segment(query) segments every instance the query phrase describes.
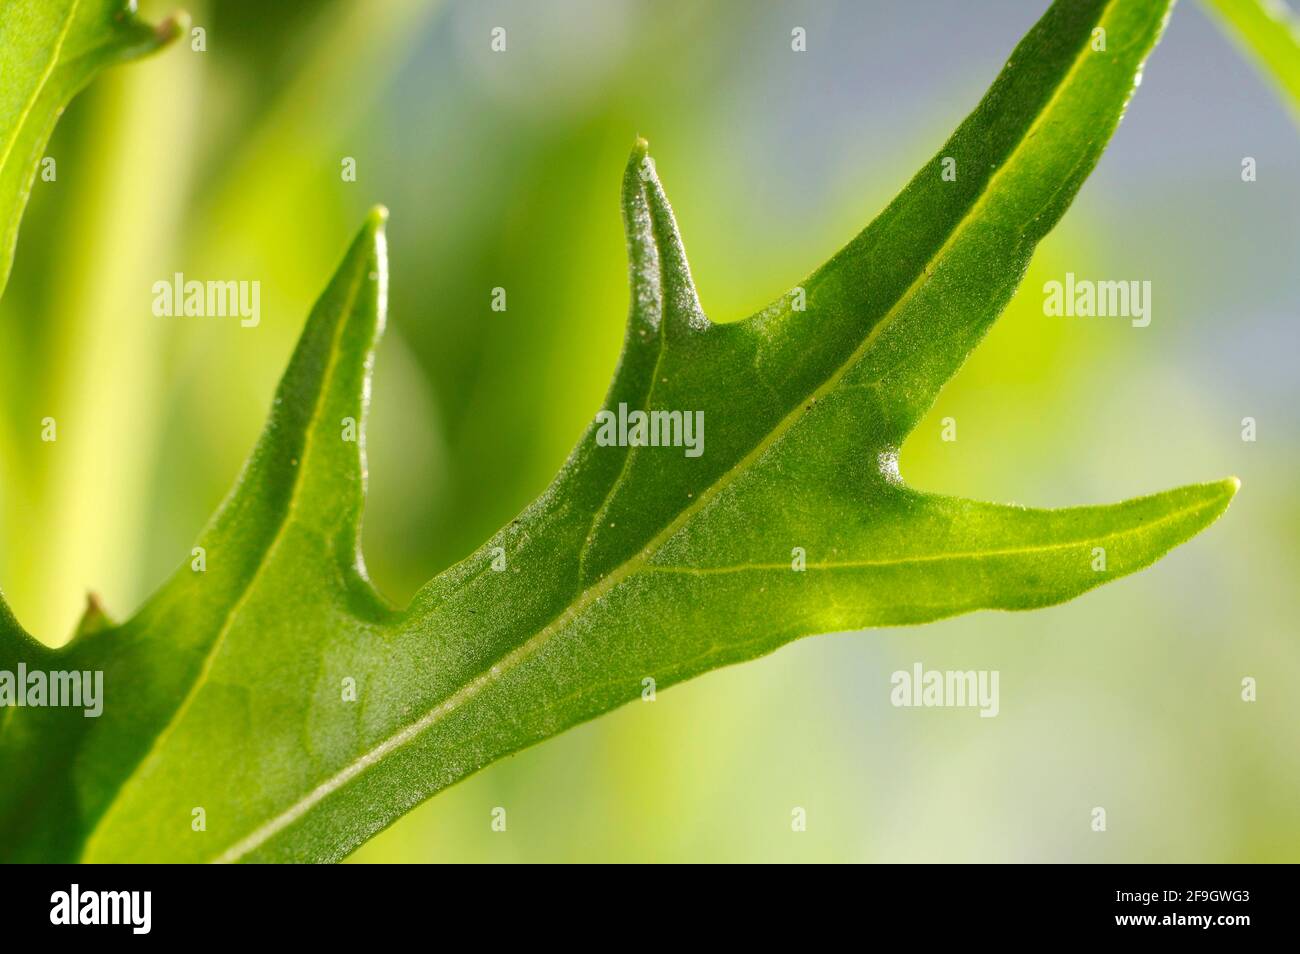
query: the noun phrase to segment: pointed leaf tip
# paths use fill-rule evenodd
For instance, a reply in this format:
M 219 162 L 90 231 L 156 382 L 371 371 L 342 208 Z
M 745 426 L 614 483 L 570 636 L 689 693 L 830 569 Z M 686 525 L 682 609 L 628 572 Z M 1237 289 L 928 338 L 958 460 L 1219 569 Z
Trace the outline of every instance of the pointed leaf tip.
M 114 18 L 117 36 L 111 51 L 106 47 L 107 62 L 124 62 L 161 51 L 189 31 L 192 23 L 190 13 L 180 8 L 158 22 L 152 23 L 138 15 L 135 0 L 123 0 Z
M 386 302 L 387 262 L 383 226 L 386 210 L 378 206 L 370 212 L 312 311 L 276 392 L 268 422 L 234 489 L 199 542 L 210 557 L 204 577 L 208 589 L 225 573 L 240 587 L 270 551 L 282 527 L 291 520 L 311 526 L 319 538 L 332 540 L 343 564 L 352 565 L 359 559 L 356 541 L 365 495 L 365 429 L 373 355 L 383 329 Z M 211 554 L 234 549 L 242 560 L 211 561 Z M 193 582 L 187 563 L 177 575 L 180 580 Z
M 89 590 L 86 594 L 86 604 L 81 618 L 74 632 L 73 641 L 82 637 L 111 627 L 113 623 L 108 614 L 99 595 Z
M 155 39 L 160 48 L 173 42 L 189 30 L 192 20 L 189 12 L 182 9 L 176 11 L 158 23 L 155 29 Z
M 1206 525 L 1226 510 L 1241 486 L 1241 482 L 1235 475 L 1218 480 L 1199 484 L 1189 485 L 1183 489 L 1189 498 L 1195 498 L 1195 503 L 1207 509 L 1213 508 L 1215 515 L 1205 522 Z
M 1152 496 L 1157 497 L 1169 497 L 1172 502 L 1181 499 L 1180 509 L 1188 514 L 1188 532 L 1179 542 L 1190 538 L 1217 520 L 1228 508 L 1241 486 L 1240 480 L 1234 476 L 1214 481 L 1190 485 Z
M 1217 490 L 1217 497 L 1221 504 L 1215 518 L 1227 509 L 1241 487 L 1241 480 L 1235 476 L 1231 476 L 1215 482 L 1209 485 Z
M 668 337 L 675 337 L 706 330 L 710 324 L 699 301 L 674 213 L 659 178 L 654 158 L 649 154 L 648 143 L 643 137 L 636 137 L 623 179 L 623 205 L 631 268 L 632 287 L 648 326 L 657 329 L 662 316 Z

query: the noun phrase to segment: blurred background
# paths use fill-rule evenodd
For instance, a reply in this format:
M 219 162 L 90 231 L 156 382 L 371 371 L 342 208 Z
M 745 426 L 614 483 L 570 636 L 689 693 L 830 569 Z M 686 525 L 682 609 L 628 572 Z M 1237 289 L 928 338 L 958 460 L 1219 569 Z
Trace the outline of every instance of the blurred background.
M 0 318 L 0 581 L 19 620 L 48 643 L 66 641 L 91 589 L 122 619 L 181 561 L 251 448 L 307 312 L 372 203 L 390 206 L 390 318 L 375 370 L 365 551 L 375 584 L 396 604 L 507 521 L 545 487 L 601 400 L 621 343 L 628 296 L 617 191 L 633 137 L 646 135 L 683 230 L 703 304 L 715 322 L 742 318 L 795 285 L 871 219 L 975 104 L 1047 0 L 437 2 L 433 0 L 183 0 L 206 39 L 104 76 L 70 106 L 50 145 L 58 181 L 37 181 Z M 1044 243 L 1017 298 L 902 451 L 903 477 L 923 489 L 1047 507 L 1109 501 L 1234 474 L 1244 485 L 1226 518 L 1152 568 L 1062 606 L 1029 614 L 982 613 L 923 627 L 815 637 L 634 704 L 491 767 L 425 804 L 355 853 L 355 861 L 715 860 L 942 861 L 1271 861 L 1300 859 L 1300 444 L 1296 261 L 1300 261 L 1300 140 L 1281 102 L 1195 3 L 1182 0 L 1113 143 L 1063 222 Z M 1044 318 L 1041 285 L 1063 275 L 1152 281 L 1152 325 Z M 931 669 L 999 669 L 1002 714 L 892 708 L 888 677 L 918 661 Z M 262 324 L 153 317 L 151 285 L 180 271 L 188 278 L 260 280 Z M 40 420 L 58 419 L 60 455 L 41 453 Z M 141 12 L 159 19 L 181 0 L 145 1 Z M 508 808 L 508 832 L 490 830 L 493 807 Z M 941 418 L 956 418 L 958 441 L 940 441 Z M 490 310 L 493 287 L 508 289 L 508 311 Z M 1245 676 L 1258 680 L 1258 701 L 1240 700 Z M 806 29 L 807 52 L 791 52 L 792 28 Z M 807 831 L 791 832 L 792 808 L 806 809 Z M 506 29 L 506 52 L 491 52 L 492 28 Z M 1107 810 L 1107 832 L 1090 830 L 1095 806 Z M 1257 182 L 1241 181 L 1245 156 L 1257 160 Z M 1257 420 L 1257 441 L 1242 441 L 1242 418 Z

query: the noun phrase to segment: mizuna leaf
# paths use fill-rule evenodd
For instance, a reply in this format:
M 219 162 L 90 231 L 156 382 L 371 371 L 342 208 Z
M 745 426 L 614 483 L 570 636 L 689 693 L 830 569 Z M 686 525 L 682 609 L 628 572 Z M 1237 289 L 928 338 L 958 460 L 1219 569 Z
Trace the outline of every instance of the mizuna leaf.
M 1046 511 L 929 495 L 901 483 L 895 450 L 1009 299 L 1037 242 L 1060 217 L 1104 148 L 1169 11 L 1165 0 L 1062 0 L 1031 30 L 976 110 L 876 221 L 790 295 L 741 323 L 710 324 L 697 299 L 674 219 L 645 147 L 638 142 L 622 180 L 633 295 L 623 354 L 603 410 L 703 411 L 707 438 L 698 457 L 679 446 L 606 446 L 593 422 L 549 490 L 476 552 L 429 583 L 403 611 L 388 608 L 367 583 L 357 542 L 365 479 L 363 444 L 343 439 L 347 419 L 363 421 L 370 363 L 384 313 L 385 261 L 380 217 L 370 220 L 314 311 L 276 397 L 268 426 L 233 492 L 201 539 L 207 571 L 183 566 L 127 624 L 97 627 L 59 653 L 37 647 L 9 620 L 0 636 L 0 665 L 105 671 L 104 713 L 95 720 L 69 709 L 10 709 L 0 734 L 0 763 L 13 783 L 0 790 L 0 851 L 12 859 L 335 861 L 414 805 L 492 761 L 639 696 L 646 677 L 662 687 L 713 668 L 762 655 L 804 634 L 932 620 L 981 608 L 1023 609 L 1061 602 L 1149 564 L 1223 513 L 1237 482 L 1199 484 L 1115 505 Z M 1107 30 L 1106 52 L 1093 52 L 1089 41 L 1095 27 Z M 943 157 L 956 158 L 957 180 L 942 178 Z M 795 547 L 806 553 L 806 568 L 792 569 Z M 207 830 L 191 830 L 199 807 Z
M 184 17 L 170 19 L 155 27 L 144 23 L 134 15 L 134 4 L 123 0 L 0 0 L 0 293 L 7 282 L 20 222 L 44 148 L 57 120 L 71 98 L 103 68 L 153 52 L 175 38 L 184 28 Z
M 1204 0 L 1205 5 L 1248 56 L 1254 60 L 1260 71 L 1277 89 L 1295 118 L 1300 122 L 1300 17 L 1282 0 Z

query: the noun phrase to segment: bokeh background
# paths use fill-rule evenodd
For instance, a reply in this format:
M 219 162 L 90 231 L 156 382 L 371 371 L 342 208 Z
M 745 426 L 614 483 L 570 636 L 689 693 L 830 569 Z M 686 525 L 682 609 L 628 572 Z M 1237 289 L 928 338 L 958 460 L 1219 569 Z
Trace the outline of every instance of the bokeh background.
M 375 583 L 397 604 L 488 536 L 544 488 L 600 401 L 618 354 L 627 299 L 618 196 L 621 169 L 636 134 L 647 136 L 679 218 L 704 304 L 714 321 L 742 318 L 794 285 L 871 219 L 973 106 L 1046 0 L 438 2 L 434 0 L 185 0 L 208 49 L 181 44 L 155 59 L 105 75 L 72 105 L 50 144 L 59 179 L 37 184 L 0 314 L 0 582 L 23 624 L 52 644 L 67 639 L 90 589 L 123 618 L 178 564 L 239 471 L 309 308 L 372 203 L 390 206 L 391 314 L 375 378 L 365 550 Z M 819 637 L 661 693 L 497 764 L 430 801 L 355 853 L 356 861 L 493 860 L 1253 861 L 1300 860 L 1300 501 L 1299 352 L 1300 140 L 1283 106 L 1195 3 L 1182 0 L 1112 145 L 1064 221 L 1044 243 L 1017 298 L 902 451 L 903 476 L 924 489 L 1044 506 L 1104 502 L 1234 473 L 1244 484 L 1226 518 L 1151 569 L 1058 607 L 1029 614 L 983 613 L 926 626 Z M 890 707 L 889 674 L 919 661 L 929 668 L 1001 670 L 1001 716 Z M 1153 281 L 1152 325 L 1044 318 L 1041 284 L 1070 270 L 1083 277 Z M 152 317 L 151 285 L 179 270 L 192 277 L 260 280 L 262 325 Z M 40 418 L 60 420 L 59 455 L 41 453 Z M 492 287 L 508 289 L 508 312 L 489 310 Z M 1242 677 L 1258 679 L 1258 702 L 1240 701 Z M 940 441 L 941 418 L 958 420 L 958 441 Z M 790 51 L 792 27 L 806 28 L 808 52 Z M 490 831 L 493 807 L 508 809 L 508 831 Z M 494 26 L 507 28 L 507 52 L 489 50 Z M 1092 807 L 1107 809 L 1107 832 L 1090 830 Z M 342 158 L 356 158 L 358 182 L 340 180 Z M 1241 181 L 1244 156 L 1257 159 L 1258 181 Z M 791 832 L 793 807 L 807 810 L 807 832 Z M 1257 419 L 1257 442 L 1240 439 L 1245 416 Z M 141 3 L 156 18 L 175 4 Z

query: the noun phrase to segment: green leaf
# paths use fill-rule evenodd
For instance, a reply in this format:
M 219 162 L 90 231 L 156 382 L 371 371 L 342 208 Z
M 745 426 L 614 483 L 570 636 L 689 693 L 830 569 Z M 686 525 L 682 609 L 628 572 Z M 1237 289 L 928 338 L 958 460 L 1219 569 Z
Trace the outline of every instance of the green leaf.
M 1300 17 L 1282 0 L 1203 0 L 1204 4 L 1269 81 L 1274 85 L 1296 120 L 1300 122 Z
M 363 423 L 371 359 L 384 314 L 385 259 L 380 215 L 370 220 L 314 311 L 277 394 L 268 426 L 233 492 L 201 539 L 206 571 L 184 564 L 133 619 L 117 627 L 99 619 L 62 652 L 38 648 L 10 621 L 0 633 L 0 671 L 17 664 L 104 671 L 104 715 L 93 720 L 72 709 L 13 708 L 0 731 L 0 765 L 21 783 L 0 790 L 0 852 L 19 859 L 335 861 L 420 801 L 498 758 L 640 696 L 647 678 L 659 688 L 814 633 L 927 621 L 982 608 L 1021 609 L 1058 603 L 1149 564 L 1222 514 L 1237 486 L 1234 480 L 1186 487 L 1112 506 L 1036 510 L 925 494 L 901 483 L 896 449 L 1010 298 L 1037 242 L 1059 218 L 1106 145 L 1168 13 L 1164 0 L 1062 0 L 1030 32 L 972 115 L 875 222 L 792 293 L 744 322 L 710 324 L 697 299 L 672 212 L 641 141 L 622 179 L 632 290 L 624 353 L 603 408 L 703 412 L 706 439 L 697 457 L 681 446 L 605 446 L 593 421 L 549 490 L 475 553 L 430 582 L 403 611 L 388 607 L 367 583 L 357 539 L 365 486 L 364 444 L 346 440 L 348 420 Z M 1107 52 L 1090 49 L 1095 27 L 1107 30 Z M 942 177 L 944 156 L 957 159 L 957 180 Z
M 172 18 L 153 28 L 134 15 L 134 4 L 124 0 L 0 0 L 0 163 L 0 293 L 8 280 L 21 217 L 31 190 L 36 170 L 56 121 L 71 98 L 103 68 L 153 52 L 173 40 L 184 28 L 184 17 Z

